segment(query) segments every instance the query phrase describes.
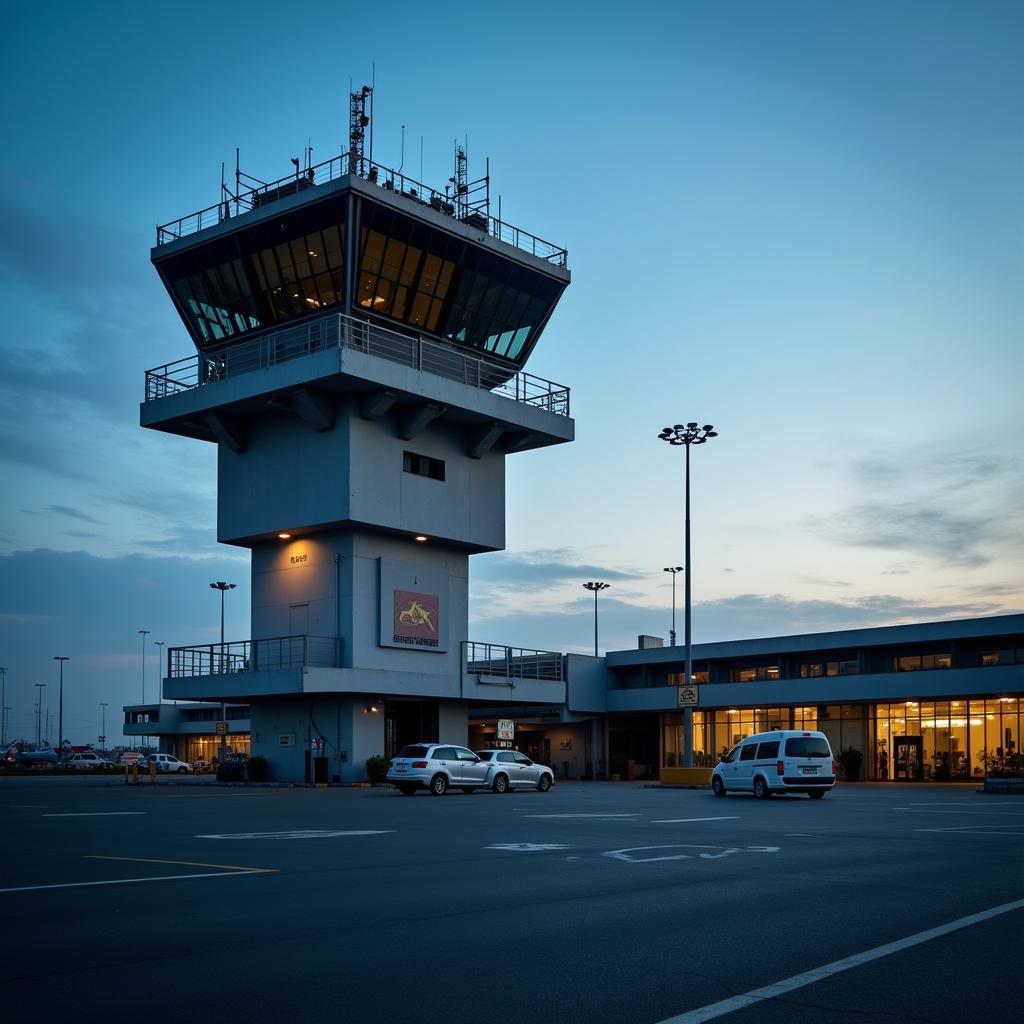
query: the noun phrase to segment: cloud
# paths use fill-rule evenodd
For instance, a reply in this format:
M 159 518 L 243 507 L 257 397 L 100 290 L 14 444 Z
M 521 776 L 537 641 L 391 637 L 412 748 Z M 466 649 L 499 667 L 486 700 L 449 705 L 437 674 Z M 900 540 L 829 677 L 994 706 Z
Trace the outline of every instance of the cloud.
M 101 521 L 88 514 L 69 506 L 53 504 L 46 506 L 46 510 L 55 513 L 98 525 L 102 525 Z

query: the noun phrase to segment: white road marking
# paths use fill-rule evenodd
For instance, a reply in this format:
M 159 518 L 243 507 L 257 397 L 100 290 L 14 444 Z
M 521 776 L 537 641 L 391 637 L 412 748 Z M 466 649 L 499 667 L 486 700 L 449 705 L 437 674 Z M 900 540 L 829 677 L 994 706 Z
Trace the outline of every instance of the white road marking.
M 522 843 L 512 843 L 508 844 L 495 844 L 484 848 L 489 849 L 519 852 L 531 852 L 553 850 L 559 850 L 571 848 L 568 844 L 544 844 Z
M 779 852 L 780 847 L 759 847 L 731 848 L 718 846 L 687 844 L 669 844 L 662 845 L 623 849 L 604 852 L 602 856 L 630 863 L 648 863 L 698 858 L 705 859 L 720 859 L 740 852 Z M 663 849 L 715 850 L 721 852 L 715 853 L 658 855 L 653 857 L 634 857 L 629 855 L 646 851 Z
M 1024 816 L 1024 811 L 1000 811 L 973 809 L 969 810 L 954 810 L 925 808 L 910 807 L 902 809 L 912 813 L 916 813 L 920 814 L 927 813 L 953 815 L 958 814 L 963 815 L 968 814 L 972 815 L 1019 816 Z
M 1007 832 L 991 830 L 1020 828 L 1020 825 L 978 825 L 942 828 L 919 828 L 913 831 L 918 832 L 960 834 L 974 834 L 990 836 L 1017 836 L 1024 835 L 1024 831 Z
M 700 1024 L 757 1004 L 763 1001 L 775 999 L 790 992 L 851 969 L 1015 910 L 1024 909 L 1024 898 L 986 910 L 822 966 L 755 990 L 662 1020 L 659 1024 Z
M 564 813 L 542 814 L 531 814 L 523 816 L 529 818 L 549 818 L 553 819 L 560 818 L 568 819 L 575 818 L 619 818 L 638 817 L 640 812 L 633 813 Z
M 62 818 L 67 817 L 104 816 L 126 816 L 143 815 L 148 812 L 79 812 L 77 813 L 51 813 L 40 815 L 43 817 L 58 817 Z
M 46 890 L 104 886 L 176 880 L 186 880 L 202 878 L 223 877 L 239 877 L 250 874 L 263 873 L 262 871 L 243 870 L 232 871 L 188 874 L 172 876 L 159 876 L 113 880 L 81 882 L 18 887 L 0 889 L 0 894 Z
M 721 816 L 719 817 L 706 817 L 696 818 L 674 819 L 653 819 L 651 823 L 675 823 L 698 822 L 709 821 L 736 820 L 741 816 Z
M 319 830 L 294 830 L 278 832 L 261 832 L 234 834 L 212 834 L 196 835 L 195 838 L 200 838 L 224 840 L 277 839 L 293 840 L 298 839 L 314 839 L 353 836 L 365 836 L 387 834 L 395 830 L 339 830 L 335 831 Z
M 792 837 L 813 838 L 817 838 L 821 836 L 810 834 L 803 834 L 795 833 L 793 834 L 785 834 L 784 838 L 785 837 Z

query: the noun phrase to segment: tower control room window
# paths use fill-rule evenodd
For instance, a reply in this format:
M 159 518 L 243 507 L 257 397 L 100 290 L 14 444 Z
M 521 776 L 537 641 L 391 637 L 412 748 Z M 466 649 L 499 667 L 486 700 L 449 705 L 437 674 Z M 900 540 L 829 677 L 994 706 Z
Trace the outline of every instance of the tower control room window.
M 444 482 L 445 476 L 445 461 L 406 451 L 403 454 L 403 468 L 404 472 Z

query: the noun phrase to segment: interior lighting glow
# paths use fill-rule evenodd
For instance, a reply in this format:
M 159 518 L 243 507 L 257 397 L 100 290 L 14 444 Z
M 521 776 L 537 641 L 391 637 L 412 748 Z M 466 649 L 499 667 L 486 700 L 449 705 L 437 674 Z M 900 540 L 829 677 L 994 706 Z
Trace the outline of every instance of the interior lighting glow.
M 290 539 L 292 535 L 287 532 L 279 532 L 277 536 L 280 539 L 285 540 Z

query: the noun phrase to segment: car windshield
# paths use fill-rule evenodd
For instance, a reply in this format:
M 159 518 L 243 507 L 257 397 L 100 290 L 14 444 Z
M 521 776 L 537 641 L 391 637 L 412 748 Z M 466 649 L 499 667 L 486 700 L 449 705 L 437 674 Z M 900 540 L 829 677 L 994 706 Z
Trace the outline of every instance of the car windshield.
M 398 756 L 404 758 L 421 758 L 426 757 L 428 747 L 420 745 L 411 745 L 401 748 Z
M 826 759 L 831 757 L 831 752 L 825 739 L 812 737 L 787 738 L 785 749 L 786 756 L 795 757 L 822 758 Z

